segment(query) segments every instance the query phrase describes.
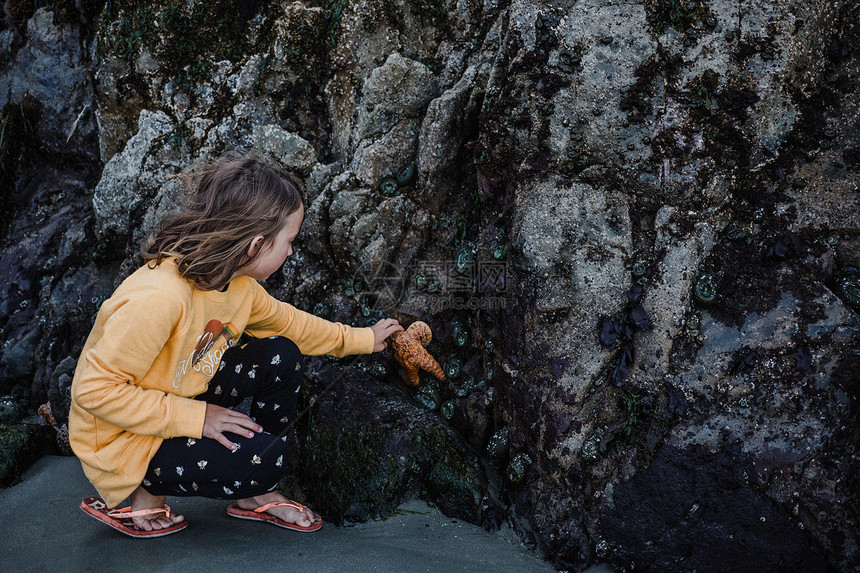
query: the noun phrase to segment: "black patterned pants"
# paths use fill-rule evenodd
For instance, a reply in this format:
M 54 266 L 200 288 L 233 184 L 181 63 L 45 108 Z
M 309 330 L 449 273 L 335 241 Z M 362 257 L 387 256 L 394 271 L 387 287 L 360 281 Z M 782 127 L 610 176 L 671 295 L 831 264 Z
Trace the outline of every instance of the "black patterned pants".
M 207 391 L 195 398 L 227 408 L 238 406 L 247 396 L 252 398 L 250 416 L 265 429 L 251 438 L 227 432 L 225 436 L 239 447 L 231 451 L 212 438 L 173 438 L 164 440 L 150 463 L 142 485 L 152 495 L 199 496 L 218 499 L 238 499 L 260 495 L 274 490 L 283 476 L 288 453 L 286 430 L 296 414 L 298 398 L 303 372 L 303 358 L 296 344 L 284 337 L 271 337 L 252 341 L 240 347 L 234 347 L 224 352 L 218 371 L 210 381 Z

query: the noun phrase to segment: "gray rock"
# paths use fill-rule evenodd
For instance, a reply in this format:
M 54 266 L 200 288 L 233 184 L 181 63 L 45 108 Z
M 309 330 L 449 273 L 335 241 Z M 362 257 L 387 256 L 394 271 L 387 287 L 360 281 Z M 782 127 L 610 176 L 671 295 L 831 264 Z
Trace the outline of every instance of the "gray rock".
M 384 135 L 374 139 L 365 139 L 358 144 L 348 168 L 368 187 L 377 189 L 382 177 L 393 176 L 401 166 L 408 164 L 415 158 L 418 145 L 418 131 L 420 123 L 417 119 L 405 119 L 392 126 Z M 401 188 L 400 193 L 409 193 L 409 189 Z
M 275 125 L 262 125 L 254 128 L 253 133 L 254 149 L 258 149 L 269 155 L 279 162 L 286 169 L 293 170 L 308 171 L 317 163 L 315 150 L 308 142 L 296 134 L 287 132 Z
M 2 360 L 2 365 L 10 377 L 14 379 L 21 379 L 32 375 L 35 370 L 35 350 L 42 331 L 38 325 L 33 328 L 19 341 L 15 341 L 8 350 L 4 348 Z
M 70 356 L 63 359 L 52 372 L 48 390 L 48 398 L 52 406 L 52 411 L 55 415 L 58 426 L 68 422 L 68 414 L 71 404 L 71 385 L 77 363 L 76 359 Z
M 48 8 L 39 8 L 26 24 L 25 43 L 15 54 L 10 66 L 5 73 L 7 89 L 0 90 L 0 107 L 21 101 L 26 94 L 33 96 L 41 105 L 41 120 L 38 124 L 38 136 L 42 143 L 58 150 L 69 145 L 77 147 L 81 141 L 97 131 L 93 113 L 95 106 L 87 53 L 79 28 L 69 23 L 55 23 L 55 13 Z
M 432 98 L 436 88 L 432 75 L 424 64 L 405 58 L 397 53 L 391 53 L 383 65 L 373 70 L 364 84 L 362 97 L 352 137 L 353 146 L 357 146 L 362 140 L 380 137 L 404 119 L 418 118 Z
M 129 213 L 135 200 L 154 192 L 166 178 L 163 169 L 156 173 L 148 173 L 145 169 L 147 160 L 155 145 L 162 142 L 174 127 L 166 113 L 143 110 L 140 115 L 138 132 L 128 142 L 122 152 L 114 156 L 105 166 L 101 179 L 94 192 L 93 207 L 101 234 L 130 235 Z
M 715 243 L 715 231 L 707 222 L 697 223 L 692 233 L 673 238 L 668 228 L 671 224 L 671 215 L 662 221 L 659 214 L 655 222 L 657 238 L 654 251 L 666 253 L 658 265 L 657 278 L 645 296 L 642 305 L 648 316 L 653 318 L 654 325 L 650 330 L 641 334 L 637 339 L 637 360 L 630 379 L 639 387 L 646 388 L 651 392 L 659 392 L 663 375 L 667 371 L 674 341 L 685 327 L 685 316 L 691 305 L 693 287 L 698 275 L 698 269 L 703 259 L 709 254 Z
M 99 299 L 137 263 L 128 253 L 188 192 L 168 176 L 231 148 L 255 148 L 306 178 L 306 217 L 295 258 L 266 286 L 304 309 L 330 302 L 334 319 L 358 325 L 383 314 L 428 321 L 435 334 L 429 350 L 443 363 L 461 361 L 461 375 L 438 385 L 439 398 L 455 405 L 450 421 L 418 409 L 410 393 L 398 390 L 398 367 L 383 353 L 386 382 L 353 383 L 318 402 L 304 454 L 341 436 L 352 445 L 372 436 L 361 475 L 369 486 L 357 492 L 344 480 L 337 500 L 320 489 L 312 463 L 294 482 L 317 496 L 333 517 L 367 519 L 377 507 L 421 492 L 444 500 L 444 488 L 415 477 L 403 459 L 413 459 L 427 475 L 450 467 L 412 438 L 432 433 L 441 451 L 474 468 L 489 497 L 467 494 L 446 510 L 475 521 L 507 518 L 527 543 L 540 549 L 559 569 L 578 570 L 597 558 L 623 568 L 713 571 L 740 555 L 736 567 L 851 570 L 860 560 L 850 492 L 855 490 L 857 427 L 853 403 L 858 317 L 831 293 L 834 277 L 860 260 L 858 171 L 856 23 L 849 5 L 816 0 L 789 7 L 769 1 L 684 3 L 609 3 L 586 0 L 553 4 L 446 1 L 433 5 L 396 1 L 385 4 L 348 4 L 328 15 L 323 7 L 263 2 L 242 33 L 256 41 L 228 57 L 207 44 L 195 55 L 212 62 L 207 75 L 179 83 L 158 46 L 166 27 L 128 57 L 104 40 L 95 68 L 101 153 L 108 162 L 92 200 L 97 220 L 89 224 L 87 208 L 25 185 L 15 192 L 34 199 L 15 220 L 0 257 L 6 285 L 0 323 L 9 351 L 40 323 L 31 398 L 62 388 Z M 9 64 L 18 84 L 37 51 L 62 57 L 44 42 L 78 33 L 38 12 L 28 26 L 36 31 Z M 379 180 L 417 159 L 420 180 L 388 197 L 378 190 Z M 720 295 L 707 309 L 692 301 L 693 281 L 704 272 L 715 277 Z M 503 425 L 510 431 L 509 457 L 486 458 L 486 441 Z M 99 39 L 115 36 L 124 13 L 100 22 Z M 381 459 L 398 488 L 373 488 Z M 507 464 L 526 455 L 534 462 L 510 480 Z M 467 324 L 469 343 L 456 346 L 451 323 Z M 600 324 L 617 325 L 615 342 L 600 344 Z M 505 501 L 503 513 L 475 508 L 495 497 Z M 483 389 L 458 396 L 468 375 Z M 320 369 L 310 374 L 318 386 L 334 371 Z M 362 291 L 347 293 L 356 276 L 363 278 Z M 78 112 L 56 104 L 65 119 Z M 475 264 L 457 271 L 457 257 Z
M 451 173 L 456 170 L 455 162 L 459 155 L 464 136 L 464 109 L 473 109 L 478 106 L 473 100 L 475 91 L 483 89 L 486 84 L 488 71 L 483 65 L 480 70 L 470 66 L 457 83 L 429 104 L 421 126 L 418 162 L 421 174 L 426 180 L 429 187 L 434 188 L 444 183 Z

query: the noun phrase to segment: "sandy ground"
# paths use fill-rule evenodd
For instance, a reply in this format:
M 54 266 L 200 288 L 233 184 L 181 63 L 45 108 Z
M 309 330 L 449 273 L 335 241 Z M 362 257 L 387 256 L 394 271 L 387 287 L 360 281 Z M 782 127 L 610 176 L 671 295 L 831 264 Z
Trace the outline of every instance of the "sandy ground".
M 0 492 L 4 525 L 0 551 L 0 570 L 20 572 L 149 571 L 207 572 L 277 571 L 338 572 L 551 572 L 555 569 L 535 552 L 524 547 L 508 527 L 495 534 L 473 525 L 447 517 L 418 500 L 404 505 L 398 515 L 383 521 L 340 527 L 327 523 L 317 533 L 297 533 L 262 523 L 238 520 L 225 515 L 226 502 L 201 498 L 168 498 L 168 502 L 191 523 L 184 531 L 158 539 L 133 539 L 119 533 L 86 515 L 79 507 L 80 500 L 96 493 L 87 481 L 76 458 L 48 456 L 38 461 L 27 473 L 22 483 Z M 593 568 L 594 573 L 605 570 Z

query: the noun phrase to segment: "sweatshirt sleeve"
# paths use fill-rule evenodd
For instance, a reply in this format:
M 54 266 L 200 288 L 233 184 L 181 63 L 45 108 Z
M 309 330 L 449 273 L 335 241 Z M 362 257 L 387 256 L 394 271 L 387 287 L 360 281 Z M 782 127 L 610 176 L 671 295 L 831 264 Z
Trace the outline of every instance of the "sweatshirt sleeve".
M 296 308 L 291 305 L 278 300 L 267 293 L 264 288 L 255 282 L 256 288 L 254 304 L 246 331 L 257 338 L 276 335 L 286 337 L 295 342 L 303 355 L 320 355 L 324 354 L 340 357 L 353 354 L 369 354 L 373 352 L 375 341 L 373 331 L 369 328 L 355 328 L 339 323 L 331 322 Z
M 105 321 L 98 320 L 91 336 L 96 340 L 84 353 L 72 386 L 72 397 L 76 404 L 94 416 L 133 433 L 167 438 L 180 436 L 201 437 L 205 415 L 206 403 L 155 389 L 146 389 L 139 384 L 175 334 L 184 312 L 182 301 L 155 288 L 148 288 L 123 297 L 114 297 L 105 302 L 101 310 L 107 317 Z

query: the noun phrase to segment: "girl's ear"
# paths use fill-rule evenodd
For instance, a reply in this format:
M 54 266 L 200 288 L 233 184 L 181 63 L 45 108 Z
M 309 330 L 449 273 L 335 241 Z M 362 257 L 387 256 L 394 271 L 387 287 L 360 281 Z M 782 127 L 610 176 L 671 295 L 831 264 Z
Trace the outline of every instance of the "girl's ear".
M 254 258 L 260 251 L 265 241 L 265 237 L 261 235 L 256 235 L 258 236 L 253 237 L 249 245 L 246 253 L 249 260 Z

